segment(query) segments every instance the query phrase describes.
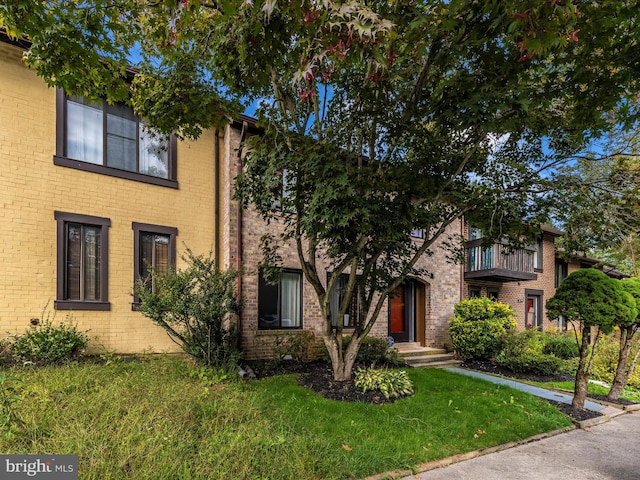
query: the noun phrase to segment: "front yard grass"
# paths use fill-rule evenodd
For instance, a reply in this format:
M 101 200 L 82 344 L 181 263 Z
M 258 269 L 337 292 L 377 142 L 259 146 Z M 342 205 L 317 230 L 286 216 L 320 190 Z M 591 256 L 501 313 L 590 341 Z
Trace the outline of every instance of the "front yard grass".
M 103 364 L 81 363 L 55 367 L 15 367 L 9 372 L 22 380 L 16 384 L 22 395 L 17 412 L 25 423 L 23 432 L 9 439 L 0 436 L 0 450 L 4 453 L 78 454 L 81 479 L 183 479 L 208 478 L 261 479 L 320 479 L 357 478 L 394 469 L 413 468 L 420 463 L 523 438 L 570 425 L 570 420 L 547 402 L 513 389 L 438 369 L 408 369 L 417 395 L 383 406 L 330 401 L 298 385 L 295 375 L 284 375 L 251 382 L 208 383 L 197 375 L 190 375 L 196 368 L 178 357 L 155 356 Z
M 533 384 L 546 388 L 564 390 L 573 392 L 575 387 L 575 382 L 569 381 L 565 382 L 530 382 Z M 627 386 L 623 391 L 620 397 L 622 399 L 628 400 L 635 403 L 640 403 L 640 390 Z M 610 388 L 589 382 L 588 387 L 588 393 L 598 395 L 608 395 Z

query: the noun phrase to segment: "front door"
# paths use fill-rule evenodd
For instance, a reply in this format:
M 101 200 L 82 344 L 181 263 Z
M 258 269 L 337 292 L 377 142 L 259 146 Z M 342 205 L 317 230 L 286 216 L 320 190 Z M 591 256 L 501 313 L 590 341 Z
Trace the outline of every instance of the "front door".
M 389 297 L 389 335 L 394 338 L 394 342 L 411 342 L 415 341 L 415 283 L 410 281 L 398 287 L 394 293 Z
M 543 316 L 542 291 L 536 290 L 531 290 L 527 289 L 525 293 L 526 295 L 526 308 L 525 312 L 526 328 L 534 329 L 542 331 L 543 327 Z

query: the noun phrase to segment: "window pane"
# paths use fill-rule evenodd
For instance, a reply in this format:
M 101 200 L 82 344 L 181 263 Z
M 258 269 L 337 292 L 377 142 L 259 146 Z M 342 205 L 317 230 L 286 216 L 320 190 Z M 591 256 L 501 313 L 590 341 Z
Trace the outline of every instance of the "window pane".
M 131 171 L 137 171 L 136 146 L 137 126 L 135 118 L 131 109 L 123 105 L 112 105 L 107 107 L 107 165 L 111 167 Z
M 101 243 L 100 238 L 101 228 L 84 226 L 84 239 L 85 243 L 84 248 L 84 300 L 95 301 L 100 299 L 100 271 Z
M 344 300 L 344 292 L 348 283 L 349 276 L 344 274 L 340 276 L 340 277 L 332 293 L 330 301 L 330 307 L 332 314 L 332 325 L 336 327 L 338 312 Z M 358 317 L 358 300 L 357 293 L 354 291 L 351 302 L 344 315 L 343 320 L 343 327 L 354 327 L 356 320 Z
M 278 303 L 278 298 L 279 284 L 271 285 L 267 284 L 261 273 L 259 279 L 259 290 L 258 294 L 259 302 L 258 308 L 259 322 L 259 328 L 274 328 L 279 326 Z
M 140 278 L 144 280 L 149 286 L 150 276 L 150 272 L 153 265 L 153 234 L 147 233 L 140 233 L 140 253 L 139 268 Z
M 83 98 L 73 97 L 68 99 L 67 103 L 66 136 L 66 156 L 75 159 L 94 164 L 103 164 L 103 120 L 102 105 L 88 104 Z
M 298 273 L 283 272 L 281 278 L 281 327 L 298 327 L 301 325 L 300 318 L 301 309 L 300 286 L 301 279 Z
M 81 256 L 81 225 L 73 224 L 67 224 L 66 229 L 66 271 L 65 300 L 80 300 L 80 278 Z
M 140 123 L 139 149 L 140 165 L 140 173 L 163 178 L 168 178 L 169 174 L 168 161 L 168 139 L 156 133 L 150 128 Z
M 169 237 L 162 235 L 154 235 L 154 267 L 158 273 L 164 276 L 168 275 L 169 267 Z

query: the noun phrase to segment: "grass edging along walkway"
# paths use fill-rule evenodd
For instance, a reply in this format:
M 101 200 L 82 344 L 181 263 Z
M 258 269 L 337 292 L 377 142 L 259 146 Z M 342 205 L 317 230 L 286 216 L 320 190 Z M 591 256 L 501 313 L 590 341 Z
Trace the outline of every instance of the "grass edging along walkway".
M 511 387 L 545 399 L 567 404 L 571 404 L 573 399 L 573 393 L 551 388 L 545 388 L 538 385 L 520 381 L 511 378 L 470 370 L 458 368 L 449 368 L 448 370 L 465 375 L 483 379 L 497 384 L 506 385 Z M 573 423 L 580 428 L 584 428 L 607 422 L 613 417 L 625 413 L 620 405 L 613 405 L 606 402 L 590 400 L 586 400 L 584 405 L 585 409 L 600 413 L 599 417 L 581 420 L 572 419 Z
M 533 436 L 522 440 L 485 448 L 453 456 L 439 460 L 425 463 L 418 465 L 417 472 L 421 473 L 440 468 L 489 454 L 505 450 L 565 433 L 576 429 L 575 425 L 571 426 Z M 383 480 L 400 478 L 415 474 L 413 470 L 405 470 L 403 471 L 397 470 L 378 474 L 367 477 L 361 480 Z
M 408 369 L 417 395 L 384 405 L 341 402 L 326 399 L 298 384 L 296 375 L 282 375 L 257 381 L 215 384 L 201 371 L 181 359 L 161 356 L 101 364 L 81 363 L 58 367 L 10 369 L 21 381 L 16 385 L 22 396 L 16 411 L 26 423 L 26 432 L 9 440 L 0 435 L 0 451 L 10 453 L 78 454 L 80 475 L 83 480 L 112 478 L 179 479 L 231 478 L 326 479 L 360 478 L 386 471 L 416 470 L 419 466 L 529 438 L 571 426 L 568 419 L 547 402 L 517 390 L 437 369 Z

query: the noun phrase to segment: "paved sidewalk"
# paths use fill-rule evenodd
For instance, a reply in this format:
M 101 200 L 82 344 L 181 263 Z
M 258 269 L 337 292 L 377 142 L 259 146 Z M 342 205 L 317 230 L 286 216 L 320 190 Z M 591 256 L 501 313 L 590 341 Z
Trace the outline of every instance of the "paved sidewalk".
M 640 479 L 640 413 L 623 415 L 620 409 L 586 400 L 584 408 L 611 416 L 611 421 L 557 435 L 499 451 L 404 478 L 404 480 L 416 479 L 427 480 L 625 480 Z M 450 371 L 482 379 L 529 393 L 545 399 L 571 404 L 573 396 L 522 383 L 515 380 L 459 368 L 449 368 Z
M 404 480 L 590 480 L 629 480 L 640 479 L 640 413 L 629 413 L 612 419 L 611 421 L 584 429 L 579 429 L 544 439 L 422 473 L 405 477 Z
M 572 403 L 573 396 L 569 394 L 565 394 L 553 391 L 540 387 L 530 385 L 511 379 L 460 368 L 446 368 L 450 371 L 478 378 L 498 384 L 508 386 L 515 389 L 523 391 L 548 400 L 552 400 L 568 404 Z M 589 410 L 604 413 L 605 405 L 586 400 L 585 403 L 585 408 Z

